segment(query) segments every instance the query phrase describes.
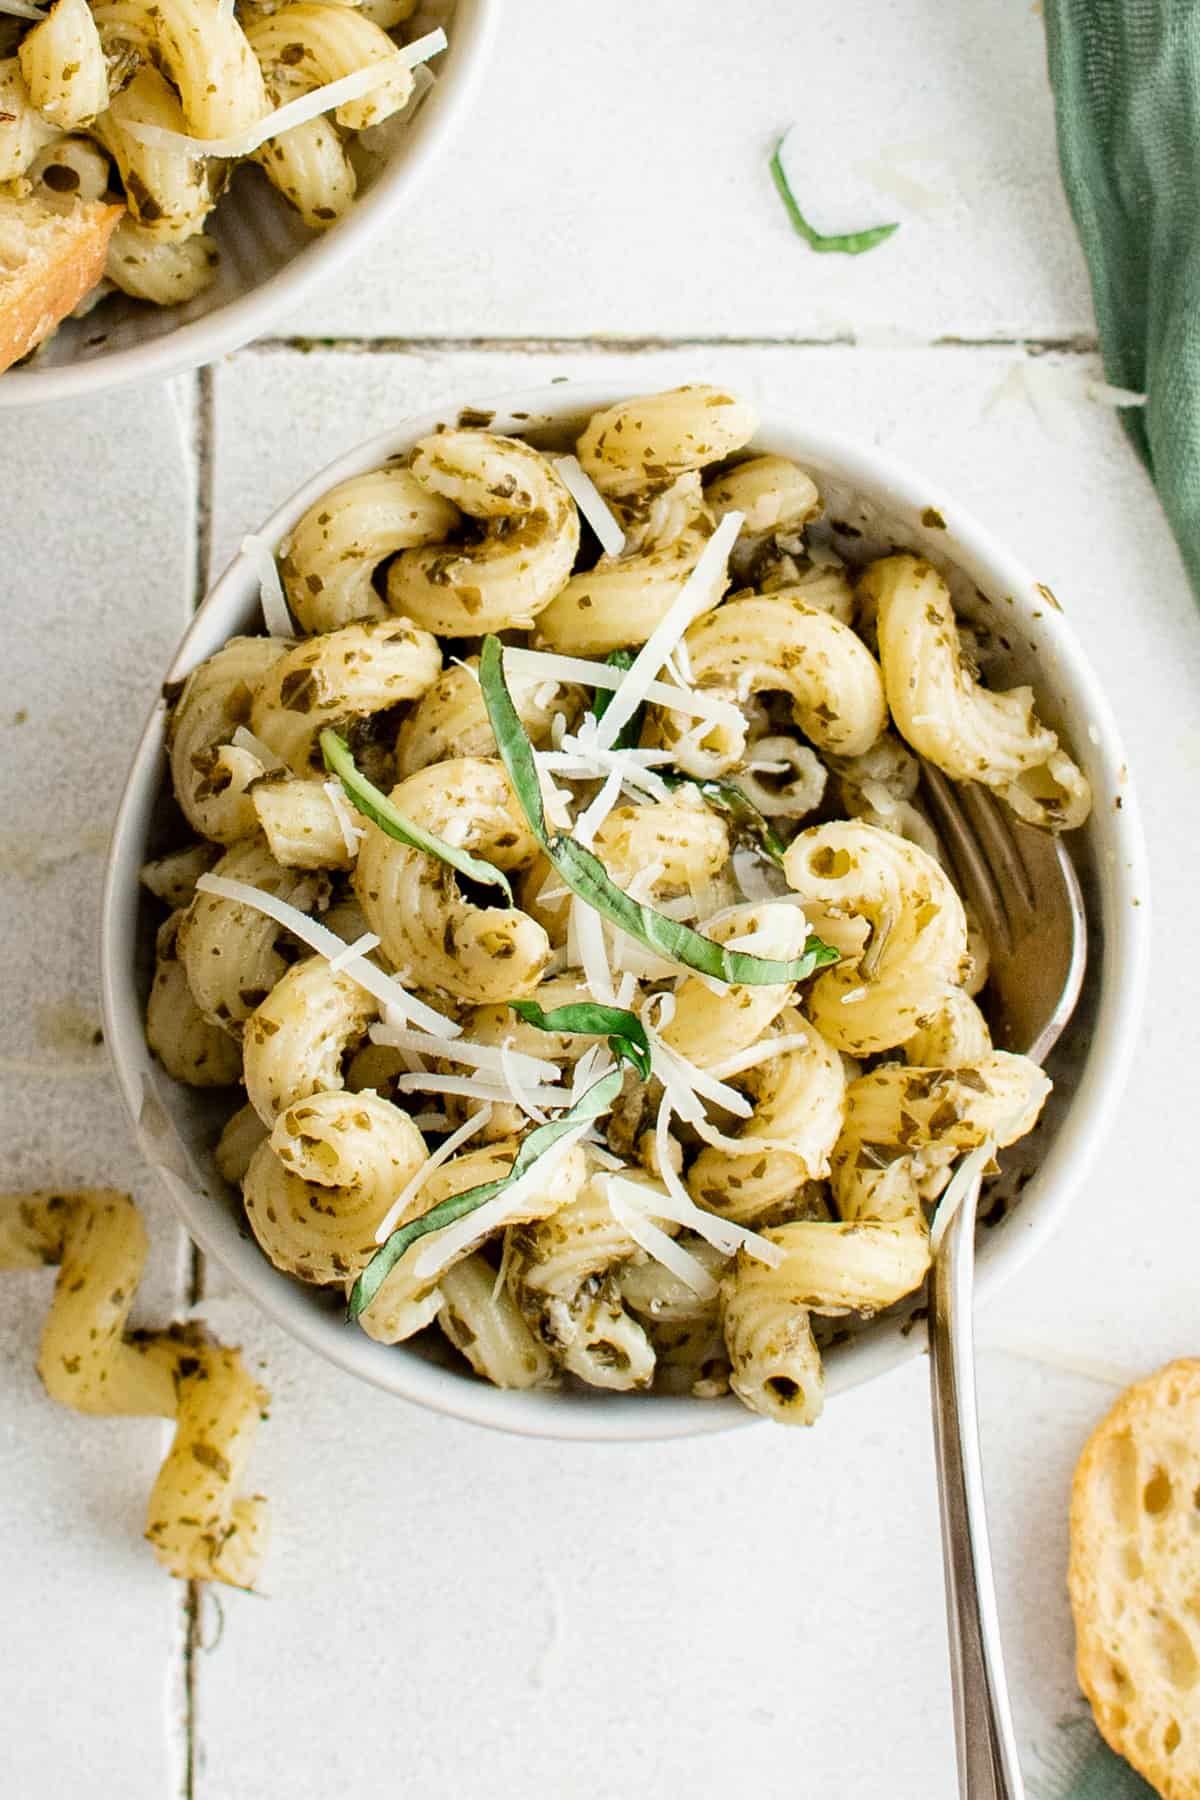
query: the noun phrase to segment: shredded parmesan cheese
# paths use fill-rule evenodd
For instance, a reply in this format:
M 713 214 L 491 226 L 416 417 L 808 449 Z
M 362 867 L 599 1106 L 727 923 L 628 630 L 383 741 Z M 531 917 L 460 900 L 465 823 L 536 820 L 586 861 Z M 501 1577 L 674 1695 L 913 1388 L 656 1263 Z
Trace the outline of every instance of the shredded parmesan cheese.
M 370 1027 L 369 1036 L 373 1043 L 426 1056 L 451 1060 L 487 1071 L 502 1079 L 505 1071 L 500 1047 L 477 1043 L 460 1035 L 453 1039 L 437 1037 L 425 1032 L 413 1032 L 381 1023 Z M 513 1049 L 508 1052 L 512 1063 L 524 1080 L 555 1082 L 561 1080 L 561 1070 L 554 1062 Z
M 538 1105 L 533 1096 L 534 1090 L 529 1083 L 523 1080 L 517 1064 L 517 1057 L 509 1038 L 500 1047 L 502 1077 L 514 1103 L 520 1111 L 540 1125 L 546 1123 L 549 1117 Z
M 666 659 L 695 619 L 716 605 L 726 587 L 726 563 L 745 517 L 739 512 L 730 512 L 723 517 L 679 592 L 624 676 L 596 729 L 596 746 L 609 749 L 647 696 Z
M 506 646 L 504 657 L 506 670 L 540 672 L 558 681 L 617 690 L 634 670 L 625 672 L 610 665 L 552 652 L 535 651 L 522 647 Z M 710 722 L 742 727 L 742 714 L 732 704 L 701 693 L 655 680 L 649 682 L 641 698 L 659 706 Z
M 375 1242 L 382 1245 L 403 1219 L 411 1204 L 436 1168 L 442 1165 L 467 1141 L 485 1126 L 491 1118 L 492 1108 L 490 1104 L 486 1104 L 477 1111 L 433 1152 L 401 1191 L 376 1229 Z
M 261 608 L 268 633 L 273 636 L 291 638 L 297 633 L 289 611 L 279 574 L 274 551 L 264 538 L 255 534 L 249 534 L 242 539 L 241 550 L 254 564 L 259 579 Z M 129 123 L 125 128 L 134 136 L 142 128 Z M 156 130 L 160 128 L 145 126 L 145 130 Z
M 413 1072 L 397 1077 L 396 1090 L 401 1093 L 432 1093 L 488 1100 L 502 1104 L 512 1104 L 513 1096 L 502 1077 L 441 1075 L 433 1073 Z M 544 1086 L 529 1086 L 522 1089 L 536 1104 L 561 1110 L 566 1104 L 562 1090 Z
M 719 1291 L 719 1285 L 705 1266 L 664 1232 L 632 1198 L 634 1193 L 648 1197 L 648 1191 L 631 1182 L 609 1181 L 605 1186 L 605 1195 L 612 1215 L 634 1241 L 654 1259 L 668 1269 L 700 1298 L 713 1299 Z
M 19 18 L 40 22 L 48 16 L 42 9 L 31 4 L 27 4 L 25 0 L 0 0 L 0 14 L 6 14 Z
M 592 528 L 605 555 L 616 558 L 620 556 L 625 546 L 625 533 L 601 494 L 574 455 L 565 455 L 554 459 L 554 465 L 564 485 L 572 495 L 580 512 Z
M 197 890 L 247 906 L 270 918 L 328 960 L 340 956 L 346 947 L 343 940 L 332 931 L 285 901 L 251 885 L 212 874 L 204 874 L 196 883 Z M 403 987 L 397 978 L 387 975 L 365 957 L 358 955 L 343 970 L 385 1007 L 433 1032 L 457 1037 L 462 1029 L 456 1022 L 420 1001 Z
M 576 895 L 571 902 L 569 926 L 586 984 L 594 1001 L 611 1004 L 613 997 L 612 971 L 607 946 L 603 920 L 600 913 Z
M 373 62 L 295 98 L 267 114 L 244 133 L 226 138 L 197 138 L 165 127 L 132 120 L 123 122 L 122 129 L 136 141 L 151 147 L 186 155 L 238 159 L 252 155 L 263 143 L 384 85 L 394 75 L 394 60 L 389 57 Z M 410 68 L 447 47 L 448 39 L 441 27 L 406 46 L 397 47 L 395 60 Z
M 255 757 L 266 773 L 287 767 L 274 751 L 262 740 L 243 726 L 238 726 L 232 735 L 231 742 L 233 746 L 246 752 Z
M 360 845 L 366 834 L 364 829 L 356 825 L 341 782 L 335 779 L 323 783 L 324 790 L 330 800 L 347 852 L 353 857 L 357 855 Z
M 982 1171 L 994 1153 L 996 1147 L 994 1139 L 988 1138 L 962 1160 L 941 1197 L 930 1232 L 930 1254 L 936 1258 L 947 1230 L 971 1188 L 981 1177 Z
M 336 972 L 341 971 L 358 958 L 364 957 L 382 942 L 378 935 L 368 931 L 364 933 L 352 943 L 346 945 L 340 953 L 329 958 L 329 967 Z

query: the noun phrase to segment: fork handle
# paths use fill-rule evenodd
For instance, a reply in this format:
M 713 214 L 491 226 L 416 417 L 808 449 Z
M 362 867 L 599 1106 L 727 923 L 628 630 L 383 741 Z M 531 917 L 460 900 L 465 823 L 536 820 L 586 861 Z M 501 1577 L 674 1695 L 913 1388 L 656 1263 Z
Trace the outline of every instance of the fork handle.
M 975 1179 L 947 1230 L 929 1282 L 932 1398 L 960 1795 L 966 1800 L 1025 1800 L 1009 1705 L 990 1556 L 978 1432 L 974 1370 L 972 1303 L 975 1221 L 980 1181 Z

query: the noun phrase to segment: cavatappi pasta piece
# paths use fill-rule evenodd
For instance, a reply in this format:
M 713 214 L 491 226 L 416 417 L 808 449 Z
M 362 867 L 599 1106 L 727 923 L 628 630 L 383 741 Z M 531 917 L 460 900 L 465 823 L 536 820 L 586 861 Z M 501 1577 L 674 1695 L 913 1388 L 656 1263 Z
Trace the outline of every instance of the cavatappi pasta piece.
M 443 1305 L 441 1276 L 477 1250 L 486 1232 L 481 1232 L 479 1240 L 466 1242 L 446 1263 L 439 1263 L 439 1245 L 446 1231 L 432 1232 L 414 1242 L 388 1274 L 371 1303 L 359 1314 L 359 1324 L 374 1340 L 390 1344 L 402 1341 L 432 1321 Z M 465 1152 L 434 1170 L 419 1190 L 406 1214 L 408 1218 L 423 1216 L 443 1201 L 475 1186 L 502 1178 L 510 1169 L 518 1148 L 515 1139 Z M 576 1146 L 562 1159 L 551 1154 L 534 1165 L 530 1180 L 523 1179 L 508 1218 L 516 1222 L 546 1218 L 577 1197 L 587 1180 L 587 1163 L 583 1151 Z
M 178 242 L 158 242 L 142 227 L 128 219 L 120 220 L 110 239 L 104 276 L 129 296 L 161 306 L 179 305 L 209 288 L 215 281 L 219 264 L 219 253 L 215 240 L 202 232 Z
M 294 207 L 309 230 L 325 230 L 351 208 L 357 191 L 357 176 L 345 143 L 328 117 L 323 114 L 294 126 L 260 145 L 251 155 L 283 197 Z M 310 90 L 311 83 L 293 78 L 293 72 L 280 65 L 263 69 L 271 108 L 278 108 Z
M 246 1587 L 256 1579 L 266 1547 L 267 1505 L 263 1497 L 237 1498 L 266 1394 L 251 1380 L 237 1352 L 210 1342 L 195 1326 L 126 1334 L 127 1319 L 148 1253 L 145 1228 L 129 1196 L 108 1189 L 0 1195 L 0 1269 L 60 1264 L 54 1296 L 42 1334 L 37 1369 L 52 1399 L 87 1414 L 158 1416 L 177 1419 L 175 1437 L 149 1501 L 146 1533 L 160 1562 L 182 1579 L 218 1579 Z
M 138 0 L 96 0 L 92 10 L 105 50 L 125 45 L 139 52 L 147 64 L 163 69 L 180 98 L 181 118 L 172 128 L 202 138 L 232 137 L 246 131 L 269 112 L 261 71 L 235 13 L 208 0 L 158 0 L 150 7 Z
M 470 636 L 530 625 L 568 579 L 579 545 L 579 519 L 574 501 L 548 459 L 522 442 L 481 431 L 450 430 L 419 442 L 411 459 L 412 474 L 427 491 L 448 500 L 475 525 L 472 537 L 401 550 L 387 571 L 387 599 L 392 610 L 443 636 Z
M 722 1285 L 721 1315 L 730 1369 L 729 1386 L 749 1409 L 782 1423 L 811 1426 L 822 1413 L 824 1398 L 824 1374 L 804 1297 L 794 1277 L 742 1257 Z
M 565 654 L 602 657 L 615 649 L 644 643 L 662 620 L 691 575 L 712 532 L 712 523 L 703 504 L 698 474 L 688 472 L 667 487 L 611 502 L 626 537 L 620 555 L 603 554 L 590 570 L 573 575 L 537 620 L 537 642 Z
M 726 1293 L 726 1310 L 735 1295 L 741 1304 L 754 1304 L 746 1289 L 757 1287 L 763 1305 L 769 1305 L 773 1287 L 798 1308 L 833 1317 L 852 1311 L 869 1317 L 902 1299 L 921 1284 L 930 1265 L 929 1233 L 922 1217 L 913 1215 L 895 1221 L 838 1221 L 802 1220 L 765 1228 L 762 1235 L 785 1250 L 782 1262 L 774 1269 L 739 1252 Z
M 736 772 L 737 785 L 761 814 L 768 818 L 799 818 L 816 809 L 823 797 L 827 779 L 826 767 L 809 747 L 786 735 L 764 735 L 750 740 L 746 747 L 744 764 Z
M 627 885 L 634 877 L 650 868 L 660 868 L 659 884 L 670 887 L 693 890 L 708 887 L 729 858 L 729 833 L 723 819 L 703 806 L 681 797 L 648 804 L 632 804 L 615 807 L 597 829 L 595 850 L 617 883 Z
M 269 1127 L 265 1125 L 252 1106 L 247 1104 L 239 1109 L 226 1123 L 214 1151 L 214 1159 L 223 1178 L 233 1186 L 240 1188 L 255 1152 L 269 1135 Z
M 436 1320 L 445 1335 L 467 1360 L 476 1373 L 496 1386 L 513 1390 L 553 1386 L 557 1375 L 549 1351 L 533 1334 L 504 1283 L 498 1282 L 497 1271 L 479 1252 L 445 1270 L 439 1282 L 443 1303 Z
M 537 1334 L 546 1342 L 566 1370 L 591 1385 L 622 1391 L 648 1386 L 654 1378 L 654 1354 L 644 1329 L 625 1308 L 616 1274 L 624 1263 L 643 1254 L 635 1240 L 612 1215 L 602 1177 L 589 1180 L 575 1199 L 539 1223 L 510 1230 L 505 1253 L 510 1291 Z M 652 1178 L 628 1170 L 625 1177 L 652 1192 L 664 1192 Z
M 374 1233 L 395 1197 L 418 1171 L 428 1155 L 423 1137 L 407 1113 L 374 1094 L 339 1092 L 316 1093 L 291 1105 L 277 1117 L 269 1138 L 254 1152 L 242 1186 L 246 1215 L 260 1246 L 276 1267 L 306 1282 L 321 1285 L 340 1283 L 357 1275 L 375 1251 Z
M 110 160 L 95 143 L 83 136 L 62 136 L 41 150 L 29 166 L 26 175 L 38 200 L 59 212 L 69 212 L 81 201 L 101 200 L 108 192 L 110 176 Z M 127 220 L 121 220 L 117 229 L 127 225 Z
M 368 717 L 420 696 L 432 683 L 441 669 L 441 652 L 433 636 L 398 618 L 349 625 L 299 643 L 272 667 L 254 695 L 249 726 L 297 775 L 308 775 L 322 766 L 317 737 L 327 724 Z
M 661 1032 L 666 1045 L 702 1069 L 745 1051 L 760 1039 L 792 1000 L 794 984 L 763 986 L 730 986 L 715 990 L 702 976 L 692 975 L 684 981 L 675 997 L 674 1014 Z M 756 954 L 786 960 L 802 956 L 809 929 L 799 907 L 783 902 L 758 902 L 736 906 L 704 925 L 705 934 L 719 944 L 749 950 Z
M 69 131 L 91 120 L 107 107 L 109 98 L 106 60 L 93 14 L 86 0 L 57 0 L 45 18 L 24 36 L 17 53 L 31 101 L 38 111 L 61 129 Z
M 387 619 L 389 610 L 374 581 L 383 563 L 399 551 L 445 540 L 458 526 L 460 514 L 448 500 L 424 487 L 407 467 L 390 466 L 354 477 L 329 491 L 311 506 L 290 534 L 279 567 L 292 614 L 306 632 L 326 632 L 362 619 Z
M 183 966 L 178 959 L 176 942 L 181 915 L 176 911 L 161 927 L 157 936 L 155 972 L 146 1008 L 146 1038 L 151 1049 L 171 1077 L 192 1087 L 220 1087 L 234 1084 L 241 1074 L 241 1060 L 237 1044 L 227 1032 L 203 1016 L 191 993 Z
M 953 1161 L 956 1154 L 993 1138 L 1000 1148 L 1025 1135 L 1033 1126 L 1052 1084 L 1028 1058 L 990 1051 L 974 1061 L 953 1069 L 915 1067 L 891 1062 L 852 1082 L 846 1092 L 845 1124 L 833 1153 L 832 1185 L 841 1219 L 897 1220 L 921 1216 L 917 1182 L 932 1164 Z
M 967 940 L 962 901 L 939 864 L 916 846 L 890 833 L 862 823 L 836 822 L 803 830 L 787 850 L 783 866 L 795 892 L 824 906 L 839 905 L 870 920 L 871 936 L 857 961 L 846 960 L 818 976 L 809 992 L 806 1009 L 823 1036 L 838 1049 L 856 1057 L 902 1044 L 939 1001 L 945 987 L 964 974 Z
M 24 175 L 40 151 L 59 137 L 60 128 L 47 121 L 33 104 L 16 56 L 0 60 L 0 182 L 14 181 Z
M 139 873 L 141 884 L 172 910 L 186 908 L 194 896 L 197 879 L 214 867 L 221 854 L 220 845 L 200 842 L 167 853 L 143 865 Z
M 143 143 L 126 127 L 146 124 L 182 134 L 187 128 L 176 92 L 156 69 L 144 64 L 124 89 L 113 95 L 108 108 L 93 121 L 90 129 L 117 165 L 130 214 L 151 241 L 175 244 L 198 233 L 224 187 L 227 166 L 216 160 L 193 156 L 184 149 L 157 147 Z
M 521 910 L 506 905 L 501 890 L 494 889 L 496 904 L 477 904 L 463 895 L 456 873 L 439 859 L 404 845 L 368 823 L 354 873 L 354 886 L 370 929 L 380 936 L 383 952 L 393 966 L 421 984 L 476 1003 L 527 996 L 537 986 L 551 953 L 543 928 Z M 461 757 L 420 771 L 392 789 L 390 799 L 409 820 L 506 871 L 528 867 L 538 847 L 499 762 Z
M 496 755 L 496 744 L 477 675 L 478 657 L 447 667 L 414 706 L 400 728 L 396 743 L 396 771 L 403 778 L 431 764 L 458 757 L 488 757 Z M 581 688 L 528 677 L 509 677 L 509 687 L 518 714 L 534 746 L 542 748 L 548 743 L 554 718 L 559 715 L 573 725 L 584 707 Z
M 251 836 L 257 831 L 257 817 L 246 788 L 263 773 L 263 765 L 253 753 L 236 747 L 230 741 L 238 727 L 248 725 L 254 695 L 270 670 L 288 652 L 288 643 L 269 637 L 235 638 L 195 668 L 187 678 L 170 715 L 167 730 L 167 744 L 174 794 L 190 826 L 203 837 L 226 845 Z
M 964 665 L 949 588 L 940 574 L 920 558 L 896 554 L 873 563 L 862 578 L 859 590 L 877 604 L 880 653 L 889 705 L 898 730 L 915 749 L 954 779 L 974 780 L 997 790 L 1021 819 L 1052 830 L 1074 829 L 1085 821 L 1092 803 L 1087 779 L 1058 743 L 1057 735 L 1038 720 L 1032 690 L 1026 686 L 995 694 L 978 684 Z
M 352 849 L 342 823 L 342 817 L 323 781 L 268 774 L 254 782 L 249 794 L 258 823 L 277 862 L 286 867 L 316 869 L 349 869 L 357 853 L 357 839 Z M 353 822 L 358 815 L 350 814 L 350 834 L 353 839 L 359 827 Z
M 730 562 L 738 583 L 758 588 L 795 578 L 805 565 L 804 528 L 822 510 L 818 489 L 809 475 L 788 459 L 772 454 L 749 458 L 705 483 L 704 499 L 716 521 L 732 511 L 742 513 L 744 520 Z
M 975 1062 L 989 1055 L 993 1046 L 985 1018 L 965 988 L 948 985 L 934 1010 L 920 1021 L 917 1031 L 902 1045 L 906 1063 L 919 1067 L 951 1069 Z
M 721 1324 L 719 1294 L 701 1296 L 665 1266 L 649 1257 L 625 1264 L 616 1276 L 622 1301 L 646 1331 L 655 1354 L 654 1386 L 657 1391 L 679 1394 L 690 1393 L 699 1398 L 715 1398 L 729 1391 L 729 1365 Z M 729 1262 L 726 1256 L 697 1235 L 684 1231 L 677 1242 L 717 1282 Z
M 697 384 L 624 402 L 592 415 L 576 447 L 582 467 L 602 493 L 621 497 L 658 483 L 666 484 L 683 474 L 729 456 L 748 442 L 758 423 L 751 407 L 715 387 Z
M 281 66 L 308 88 L 319 87 L 365 67 L 378 67 L 380 79 L 365 95 L 343 102 L 333 114 L 340 126 L 354 132 L 382 122 L 406 105 L 413 91 L 413 73 L 397 45 L 383 29 L 356 7 L 299 0 L 272 10 L 256 12 L 246 26 L 246 38 L 263 68 Z
M 744 1093 L 755 1108 L 750 1118 L 733 1126 L 729 1143 L 745 1150 L 705 1145 L 688 1171 L 687 1185 L 697 1202 L 741 1223 L 754 1225 L 808 1182 L 828 1174 L 830 1155 L 842 1129 L 845 1077 L 842 1059 L 799 1012 L 789 1008 L 775 1021 L 761 1044 L 733 1062 L 746 1063 L 750 1055 L 761 1051 L 763 1058 L 740 1071 L 722 1072 L 721 1077 Z M 770 1054 L 773 1038 L 782 1043 L 778 1054 Z
M 347 974 L 334 969 L 326 958 L 314 955 L 289 968 L 245 1024 L 243 1037 L 244 1075 L 248 1099 L 264 1122 L 271 1126 L 282 1112 L 307 1095 L 338 1090 L 343 1086 L 343 1064 L 379 1013 L 379 1002 Z
M 245 1022 L 278 983 L 289 963 L 277 945 L 287 937 L 276 922 L 244 904 L 201 891 L 192 900 L 179 928 L 178 949 L 192 994 L 203 1015 L 239 1038 Z M 251 840 L 231 848 L 216 866 L 214 874 L 259 888 L 308 913 L 328 897 L 328 879 L 315 872 L 287 870 L 276 864 L 261 840 Z
M 807 737 L 822 750 L 854 755 L 868 748 L 882 731 L 886 716 L 880 670 L 858 635 L 831 614 L 809 606 L 786 588 L 772 593 L 731 600 L 691 625 L 684 639 L 695 686 L 714 698 L 727 700 L 740 710 L 758 693 L 781 691 L 791 696 L 794 720 Z M 725 773 L 743 758 L 746 745 L 746 728 L 705 724 L 685 731 L 678 714 L 655 708 L 659 734 L 685 772 L 708 776 Z

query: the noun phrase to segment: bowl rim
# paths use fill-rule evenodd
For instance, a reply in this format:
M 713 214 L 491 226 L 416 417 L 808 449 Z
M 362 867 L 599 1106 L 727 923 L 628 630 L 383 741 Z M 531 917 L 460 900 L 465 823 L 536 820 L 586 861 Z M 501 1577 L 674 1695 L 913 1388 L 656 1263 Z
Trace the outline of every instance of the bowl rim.
M 299 306 L 313 290 L 360 254 L 428 174 L 457 130 L 461 116 L 473 105 L 498 29 L 502 0 L 457 0 L 463 11 L 454 32 L 445 76 L 412 125 L 420 133 L 415 155 L 404 154 L 408 140 L 388 159 L 369 188 L 328 232 L 315 236 L 269 278 L 223 306 L 148 341 L 97 359 L 9 370 L 0 375 L 0 412 L 79 398 L 149 380 L 162 380 L 215 361 L 259 338 L 279 315 Z
M 1062 610 L 1044 610 L 1046 590 L 979 522 L 905 461 L 840 434 L 809 430 L 784 414 L 763 410 L 753 443 L 828 470 L 862 492 L 919 516 L 935 493 L 941 519 L 937 541 L 949 559 L 1036 616 L 1041 647 L 1075 688 L 1070 717 L 1077 752 L 1085 718 L 1096 794 L 1120 788 L 1121 804 L 1088 822 L 1108 846 L 1099 875 L 1106 895 L 1098 1012 L 1081 1080 L 1036 1176 L 1051 1168 L 1044 1192 L 1030 1192 L 994 1237 L 978 1267 L 976 1293 L 981 1302 L 1014 1276 L 1057 1229 L 1097 1156 L 1133 1058 L 1148 973 L 1150 912 L 1146 850 L 1136 794 L 1111 708 Z M 115 820 L 104 878 L 100 927 L 100 986 L 106 1043 L 130 1121 L 144 1154 L 164 1182 L 188 1233 L 277 1324 L 336 1365 L 405 1399 L 468 1422 L 529 1436 L 586 1441 L 665 1441 L 763 1422 L 734 1400 L 699 1402 L 687 1396 L 606 1395 L 598 1397 L 502 1390 L 346 1330 L 306 1302 L 296 1284 L 273 1268 L 248 1236 L 240 1236 L 212 1198 L 195 1190 L 178 1144 L 164 1152 L 161 1136 L 145 1129 L 146 1098 L 166 1076 L 149 1053 L 133 971 L 138 871 L 145 858 L 144 826 L 161 789 L 165 700 L 156 698 L 134 755 Z M 399 421 L 336 457 L 277 507 L 256 534 L 274 545 L 330 487 L 373 467 L 442 425 L 455 423 L 461 409 L 494 410 L 492 429 L 518 433 L 567 421 L 630 396 L 630 380 L 564 383 L 456 403 Z M 172 659 L 164 681 L 176 682 L 235 633 L 257 604 L 260 581 L 252 558 L 239 549 L 200 604 Z M 901 1332 L 886 1321 L 831 1368 L 830 1395 L 877 1377 L 927 1350 L 925 1331 Z

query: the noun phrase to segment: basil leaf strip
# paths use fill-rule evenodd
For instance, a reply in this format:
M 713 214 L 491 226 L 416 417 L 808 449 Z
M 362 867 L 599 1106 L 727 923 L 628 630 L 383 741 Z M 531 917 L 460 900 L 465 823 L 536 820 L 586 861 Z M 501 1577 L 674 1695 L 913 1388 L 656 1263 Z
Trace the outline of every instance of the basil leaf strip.
M 643 1081 L 649 1081 L 651 1072 L 651 1051 L 642 1021 L 633 1012 L 623 1008 L 592 1002 L 570 1004 L 546 1011 L 534 1000 L 518 1000 L 507 1004 L 521 1019 L 538 1029 L 550 1032 L 599 1036 L 607 1034 L 607 1046 L 615 1056 L 630 1063 Z
M 338 778 L 350 803 L 389 836 L 405 845 L 433 856 L 476 882 L 501 888 L 511 906 L 513 900 L 512 890 L 506 875 L 493 865 L 425 830 L 402 814 L 388 798 L 358 770 L 348 745 L 334 730 L 325 727 L 320 734 L 320 745 L 326 769 Z
M 792 192 L 781 163 L 781 152 L 787 136 L 786 132 L 778 142 L 769 164 L 773 179 L 795 231 L 804 239 L 811 249 L 819 253 L 838 253 L 857 255 L 871 250 L 891 237 L 900 228 L 897 221 L 846 234 L 827 235 L 817 232 L 804 217 Z
M 646 709 L 644 702 L 621 729 L 614 742 L 613 749 L 638 748 Z M 594 691 L 592 714 L 598 724 L 614 698 L 616 689 L 600 689 Z M 635 660 L 636 652 L 630 649 L 619 649 L 609 653 L 604 660 L 607 665 L 627 672 Z
M 521 1143 L 512 1166 L 504 1176 L 448 1197 L 423 1215 L 397 1228 L 377 1251 L 356 1278 L 348 1301 L 347 1319 L 356 1319 L 377 1295 L 385 1279 L 412 1244 L 470 1214 L 515 1183 L 544 1154 L 568 1132 L 611 1109 L 624 1081 L 620 1068 L 611 1070 L 592 1085 L 567 1112 L 530 1132 Z
M 508 692 L 502 664 L 503 648 L 495 636 L 485 638 L 480 665 L 481 687 L 499 752 L 531 826 L 556 870 L 573 892 L 628 935 L 666 957 L 711 978 L 738 985 L 774 985 L 804 980 L 820 967 L 839 960 L 839 953 L 810 934 L 802 958 L 784 961 L 729 950 L 683 924 L 633 900 L 615 884 L 598 858 L 565 834 L 547 835 L 532 746 Z M 536 814 L 527 801 L 527 794 L 536 808 Z
M 549 845 L 541 791 L 532 744 L 512 700 L 503 671 L 503 646 L 497 637 L 489 634 L 482 646 L 479 671 L 480 684 L 500 755 L 520 805 L 535 836 L 544 849 Z
M 695 779 L 665 773 L 661 778 L 672 788 L 685 784 L 694 786 L 713 807 L 725 813 L 734 824 L 755 837 L 766 854 L 777 866 L 782 867 L 787 846 L 764 816 L 735 782 L 721 778 Z

